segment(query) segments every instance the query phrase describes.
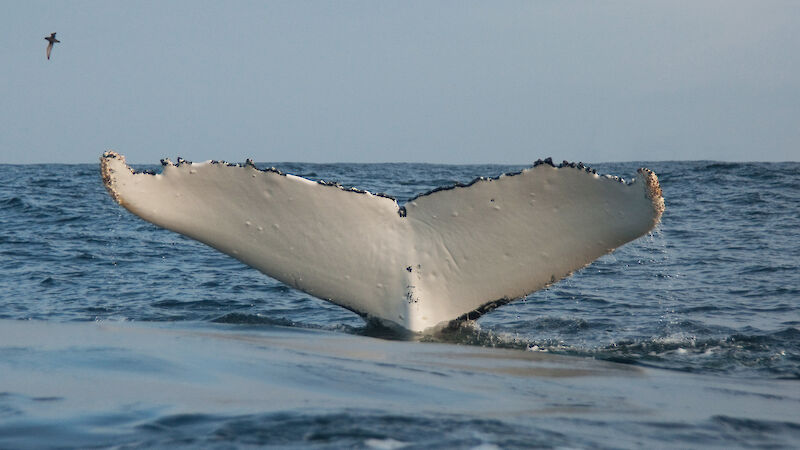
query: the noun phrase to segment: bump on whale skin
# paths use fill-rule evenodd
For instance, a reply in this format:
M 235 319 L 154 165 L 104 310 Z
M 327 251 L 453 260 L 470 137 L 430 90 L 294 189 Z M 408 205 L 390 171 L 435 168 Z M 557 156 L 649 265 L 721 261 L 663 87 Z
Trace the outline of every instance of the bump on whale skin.
M 328 182 L 315 182 L 270 168 L 259 170 L 251 160 L 242 166 L 215 161 L 194 163 L 179 159 L 176 165 L 165 158 L 161 174 L 136 172 L 125 163 L 125 157 L 109 150 L 100 157 L 102 181 L 113 199 L 134 214 L 154 224 L 202 242 L 241 261 L 286 284 L 356 312 L 365 318 L 419 333 L 458 320 L 473 319 L 494 308 L 556 282 L 618 247 L 647 233 L 657 225 L 665 206 L 656 174 L 641 168 L 632 182 L 599 174 L 582 164 L 566 163 L 556 166 L 550 158 L 537 161 L 532 168 L 494 178 L 478 178 L 469 183 L 439 188 L 412 198 L 401 207 L 394 198 Z

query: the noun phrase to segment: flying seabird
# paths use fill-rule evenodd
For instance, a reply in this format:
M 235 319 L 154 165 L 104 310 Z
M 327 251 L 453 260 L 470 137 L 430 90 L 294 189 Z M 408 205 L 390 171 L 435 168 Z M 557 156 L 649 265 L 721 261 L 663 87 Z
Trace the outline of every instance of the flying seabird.
M 56 32 L 53 32 L 49 37 L 45 37 L 43 38 L 49 42 L 46 51 L 47 58 L 49 61 L 50 57 L 51 51 L 53 47 L 54 43 L 60 43 L 60 41 L 56 39 Z

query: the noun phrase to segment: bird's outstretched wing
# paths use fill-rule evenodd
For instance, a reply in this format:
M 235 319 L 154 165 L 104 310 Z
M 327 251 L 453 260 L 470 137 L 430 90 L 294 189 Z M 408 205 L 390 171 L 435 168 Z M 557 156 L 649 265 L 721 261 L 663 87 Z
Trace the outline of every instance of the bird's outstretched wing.
M 50 41 L 46 49 L 47 60 L 48 59 L 49 61 L 50 57 L 51 51 L 53 47 L 53 43 L 51 42 Z
M 436 191 L 416 197 L 401 207 L 391 198 L 280 173 L 275 169 L 259 170 L 254 165 L 236 166 L 223 163 L 166 163 L 161 174 L 135 173 L 118 153 L 106 152 L 101 159 L 102 178 L 113 199 L 143 219 L 207 244 L 291 286 L 355 311 L 366 317 L 388 321 L 413 331 L 422 331 L 445 322 L 477 314 L 541 288 L 586 265 L 598 257 L 650 231 L 657 224 L 664 206 L 656 175 L 642 168 L 635 182 L 628 184 L 573 165 L 558 167 L 545 163 L 515 174 Z

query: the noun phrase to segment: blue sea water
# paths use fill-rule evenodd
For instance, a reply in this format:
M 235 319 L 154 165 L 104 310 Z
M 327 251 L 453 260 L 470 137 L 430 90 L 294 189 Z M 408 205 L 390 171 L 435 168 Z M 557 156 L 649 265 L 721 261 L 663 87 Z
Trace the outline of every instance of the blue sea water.
M 639 167 L 649 167 L 659 175 L 667 208 L 658 230 L 602 258 L 552 287 L 500 308 L 456 330 L 410 342 L 397 340 L 365 325 L 355 314 L 294 290 L 203 245 L 140 220 L 114 203 L 101 185 L 98 165 L 0 165 L 0 447 L 272 446 L 401 448 L 429 446 L 503 448 L 528 447 L 627 448 L 658 447 L 800 447 L 800 163 L 726 163 L 694 161 L 595 164 L 597 171 L 628 177 Z M 400 201 L 437 187 L 517 170 L 523 166 L 476 165 L 275 163 L 282 171 L 392 195 Z

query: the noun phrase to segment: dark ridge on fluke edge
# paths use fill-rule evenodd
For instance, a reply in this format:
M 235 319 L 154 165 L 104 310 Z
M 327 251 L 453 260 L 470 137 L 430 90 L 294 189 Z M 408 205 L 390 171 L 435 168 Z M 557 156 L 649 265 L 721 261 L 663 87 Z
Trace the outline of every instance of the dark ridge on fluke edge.
M 497 180 L 504 177 L 516 176 L 522 174 L 524 170 L 504 173 L 494 177 L 486 177 L 482 176 L 474 179 L 468 183 L 457 183 L 450 185 L 438 187 L 426 192 L 417 195 L 409 199 L 406 203 L 411 202 L 421 197 L 427 196 L 437 192 L 459 188 L 469 187 L 478 182 L 485 181 L 489 182 Z M 572 168 L 582 170 L 588 173 L 600 176 L 596 170 L 584 165 L 582 162 L 576 163 L 565 161 L 561 164 L 557 166 L 554 164 L 551 157 L 548 157 L 543 160 L 539 159 L 535 162 L 531 168 L 535 168 L 541 165 L 548 165 L 556 169 L 567 168 Z M 619 177 L 611 175 L 606 175 L 603 177 L 620 182 L 625 183 L 625 180 Z
M 467 183 L 458 183 L 437 187 L 428 191 L 415 195 L 407 200 L 406 204 L 426 196 L 442 191 L 469 187 L 479 182 L 490 182 L 502 178 L 520 175 L 524 170 L 503 173 L 497 176 L 491 177 L 480 176 Z M 561 164 L 555 165 L 551 156 L 544 159 L 537 159 L 530 168 L 535 168 L 541 165 L 548 165 L 557 169 L 568 168 L 580 170 L 622 183 L 629 184 L 633 181 L 627 181 L 620 177 L 612 175 L 601 175 L 594 169 L 581 162 L 575 163 L 564 160 Z M 345 186 L 336 181 L 317 180 L 318 184 L 337 188 L 346 191 L 361 194 L 370 194 L 396 201 L 396 197 L 382 192 L 371 193 L 369 191 L 350 186 Z M 263 169 L 258 168 L 252 159 L 247 158 L 244 164 L 229 163 L 225 161 L 210 160 L 210 164 L 221 164 L 231 167 L 251 167 L 264 173 L 273 173 L 283 176 L 288 175 L 274 166 Z M 175 164 L 168 158 L 161 159 L 162 166 L 172 165 L 177 167 L 184 164 L 193 165 L 191 161 L 178 157 Z M 405 218 L 407 214 L 405 206 L 398 204 L 398 215 Z M 155 175 L 155 171 L 148 170 L 136 170 L 133 172 Z M 117 157 L 117 153 L 107 152 L 105 156 Z

